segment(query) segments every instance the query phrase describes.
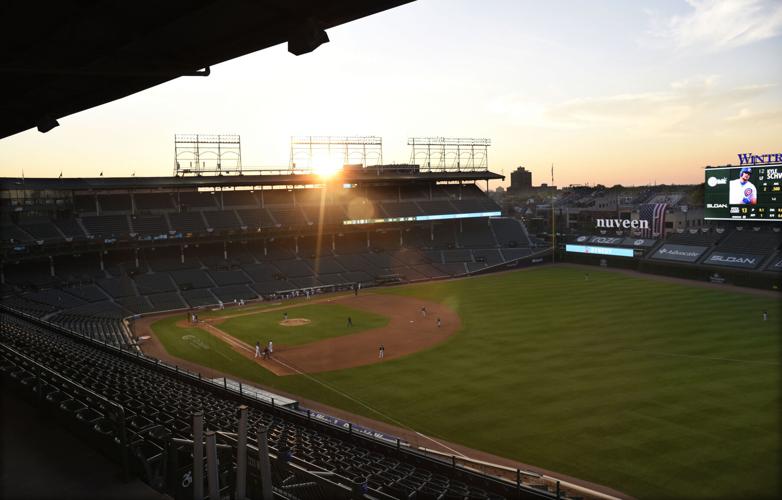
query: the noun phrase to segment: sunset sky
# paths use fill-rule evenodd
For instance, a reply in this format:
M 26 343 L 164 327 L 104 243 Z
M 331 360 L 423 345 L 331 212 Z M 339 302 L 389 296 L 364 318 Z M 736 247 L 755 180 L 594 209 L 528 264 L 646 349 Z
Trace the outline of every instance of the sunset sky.
M 307 56 L 289 55 L 284 44 L 212 67 L 212 76 L 181 78 L 115 102 L 59 119 L 61 126 L 46 134 L 31 130 L 0 140 L 0 176 L 25 177 L 87 176 L 170 175 L 174 163 L 173 140 L 174 133 L 240 133 L 244 166 L 287 166 L 291 135 L 381 135 L 385 163 L 410 161 L 407 137 L 432 136 L 490 138 L 489 165 L 492 171 L 508 173 L 520 165 L 533 171 L 533 183 L 550 182 L 550 165 L 555 164 L 555 184 L 601 184 L 702 183 L 704 166 L 737 163 L 737 152 L 781 153 L 782 143 L 782 3 L 778 0 L 549 1 L 485 0 L 422 0 L 328 30 L 331 41 Z

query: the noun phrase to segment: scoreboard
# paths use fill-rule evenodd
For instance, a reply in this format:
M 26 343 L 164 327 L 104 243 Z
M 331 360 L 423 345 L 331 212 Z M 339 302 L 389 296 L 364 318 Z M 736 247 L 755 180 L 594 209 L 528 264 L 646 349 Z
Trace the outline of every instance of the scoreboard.
M 736 167 L 728 167 L 706 168 L 705 173 L 705 220 L 745 220 L 782 222 L 782 163 L 769 164 L 759 166 L 751 165 Z

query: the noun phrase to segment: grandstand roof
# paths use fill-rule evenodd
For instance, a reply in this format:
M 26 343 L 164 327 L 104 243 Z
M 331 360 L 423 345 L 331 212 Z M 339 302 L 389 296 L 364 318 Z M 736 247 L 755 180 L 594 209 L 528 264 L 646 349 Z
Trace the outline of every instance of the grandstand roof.
M 192 75 L 212 65 L 307 35 L 308 25 L 326 29 L 412 1 L 408 0 L 300 0 L 287 2 L 278 0 L 223 0 L 104 2 L 73 0 L 61 0 L 57 2 L 5 2 L 2 17 L 7 20 L 0 36 L 0 137 L 5 137 L 36 126 L 47 118 L 56 119 L 133 94 L 181 76 Z
M 145 189 L 191 189 L 208 187 L 221 188 L 230 188 L 236 186 L 258 186 L 322 184 L 324 179 L 314 174 L 274 174 L 266 175 L 195 176 L 191 177 L 133 177 L 57 178 L 0 178 L 0 190 L 80 190 Z M 368 183 L 410 181 L 471 181 L 504 179 L 502 175 L 487 171 L 465 172 L 380 172 L 375 169 L 363 169 L 342 174 L 341 181 L 347 182 Z

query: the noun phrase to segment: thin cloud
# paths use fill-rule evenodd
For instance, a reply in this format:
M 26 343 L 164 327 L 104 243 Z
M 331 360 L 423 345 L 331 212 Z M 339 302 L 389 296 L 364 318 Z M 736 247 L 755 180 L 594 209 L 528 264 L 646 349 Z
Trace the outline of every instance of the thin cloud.
M 767 124 L 782 123 L 782 109 L 778 109 L 767 111 L 754 111 L 748 108 L 741 108 L 737 113 L 724 119 L 724 121 L 730 124 L 743 125 L 748 123 L 757 124 Z
M 680 134 L 690 132 L 715 131 L 715 122 L 729 122 L 737 120 L 744 114 L 751 113 L 760 119 L 765 117 L 751 111 L 753 100 L 774 88 L 775 84 L 758 84 L 726 88 L 720 86 L 718 77 L 711 75 L 672 82 L 667 88 L 656 91 L 637 93 L 625 93 L 607 96 L 583 97 L 550 104 L 536 103 L 517 95 L 508 95 L 495 98 L 489 105 L 489 111 L 506 116 L 513 125 L 539 128 L 569 130 L 577 129 L 612 128 L 627 131 L 639 131 L 668 134 Z
M 777 0 L 686 0 L 692 10 L 686 14 L 662 18 L 653 12 L 647 11 L 651 26 L 647 34 L 663 46 L 671 46 L 678 49 L 684 49 L 694 47 L 710 50 L 723 50 L 750 44 L 782 34 L 782 4 Z

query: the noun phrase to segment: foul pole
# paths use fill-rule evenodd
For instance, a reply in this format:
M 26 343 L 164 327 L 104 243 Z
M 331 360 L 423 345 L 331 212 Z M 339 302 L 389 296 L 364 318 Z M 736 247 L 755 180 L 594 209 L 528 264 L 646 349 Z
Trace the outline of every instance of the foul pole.
M 551 195 L 551 210 L 552 232 L 552 263 L 556 262 L 555 261 L 556 255 L 556 238 L 555 211 L 554 202 L 555 198 L 554 191 Z M 552 162 L 551 169 L 551 186 L 554 187 L 554 167 Z

